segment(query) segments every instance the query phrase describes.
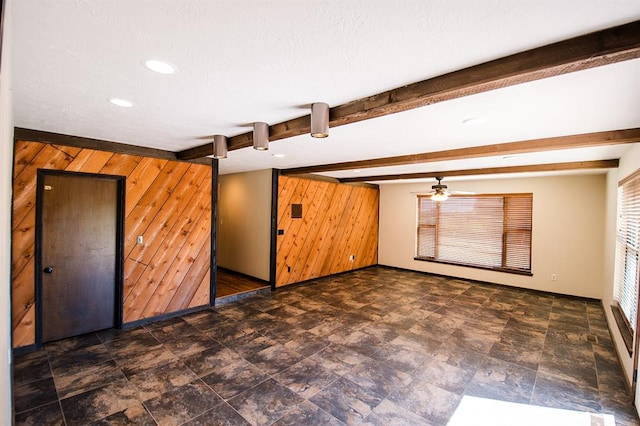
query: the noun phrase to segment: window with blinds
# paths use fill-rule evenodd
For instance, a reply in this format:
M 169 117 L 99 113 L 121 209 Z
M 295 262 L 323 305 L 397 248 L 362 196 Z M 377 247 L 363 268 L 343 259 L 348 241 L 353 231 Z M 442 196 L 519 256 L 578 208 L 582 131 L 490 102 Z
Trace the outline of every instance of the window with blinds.
M 640 267 L 639 257 L 640 249 L 640 169 L 620 183 L 618 189 L 618 218 L 617 225 L 614 288 L 614 296 L 615 306 L 618 310 L 616 318 L 625 340 L 629 340 L 627 347 L 631 353 L 631 343 L 636 324 Z M 623 317 L 622 325 L 618 317 L 621 313 Z
M 532 194 L 503 194 L 451 196 L 448 200 L 439 202 L 432 201 L 429 196 L 418 196 L 418 215 L 416 259 L 456 264 L 528 274 L 531 268 Z

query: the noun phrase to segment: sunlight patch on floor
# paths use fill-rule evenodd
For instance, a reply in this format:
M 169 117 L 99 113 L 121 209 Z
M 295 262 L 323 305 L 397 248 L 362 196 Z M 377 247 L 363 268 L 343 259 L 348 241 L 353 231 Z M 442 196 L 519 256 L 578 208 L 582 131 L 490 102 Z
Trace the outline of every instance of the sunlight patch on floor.
M 584 412 L 521 404 L 476 397 L 464 396 L 447 425 L 448 426 L 531 426 L 615 426 L 615 420 L 613 415 L 605 414 L 596 414 Z

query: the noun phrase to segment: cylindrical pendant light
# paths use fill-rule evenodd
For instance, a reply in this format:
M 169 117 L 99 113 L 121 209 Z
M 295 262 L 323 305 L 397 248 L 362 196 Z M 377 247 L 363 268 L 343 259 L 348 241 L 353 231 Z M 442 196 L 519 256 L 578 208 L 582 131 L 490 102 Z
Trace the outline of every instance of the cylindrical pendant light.
M 226 136 L 222 135 L 214 135 L 213 146 L 213 157 L 217 159 L 222 159 L 227 158 L 227 140 Z
M 253 148 L 256 150 L 261 150 L 261 151 L 269 149 L 269 127 L 267 123 L 263 122 L 253 122 Z
M 329 108 L 328 104 L 324 103 L 313 103 L 311 107 L 311 136 L 315 138 L 325 138 L 328 136 L 329 126 Z

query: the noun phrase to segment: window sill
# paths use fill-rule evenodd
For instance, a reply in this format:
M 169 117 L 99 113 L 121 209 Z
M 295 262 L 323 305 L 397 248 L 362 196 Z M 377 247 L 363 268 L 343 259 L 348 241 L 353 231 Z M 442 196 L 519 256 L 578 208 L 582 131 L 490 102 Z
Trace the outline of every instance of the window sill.
M 446 261 L 436 260 L 431 258 L 419 257 L 414 257 L 414 260 L 421 261 L 443 264 L 459 266 L 467 267 L 477 269 L 499 272 L 528 276 L 533 276 L 533 273 L 530 271 L 511 269 L 507 268 L 489 267 L 463 263 L 457 262 Z
M 633 331 L 622 310 L 620 306 L 616 301 L 611 305 L 611 309 L 615 320 L 624 342 L 629 355 L 630 357 L 633 352 Z

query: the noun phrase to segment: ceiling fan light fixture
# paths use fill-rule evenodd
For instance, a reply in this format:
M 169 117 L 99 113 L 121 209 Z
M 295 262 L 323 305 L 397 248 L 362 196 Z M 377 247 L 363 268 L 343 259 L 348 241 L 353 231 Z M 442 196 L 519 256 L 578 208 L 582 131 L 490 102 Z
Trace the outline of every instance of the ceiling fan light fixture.
M 253 147 L 255 150 L 264 151 L 269 149 L 269 127 L 267 123 L 263 122 L 253 122 Z
M 448 199 L 448 195 L 446 192 L 438 190 L 436 190 L 436 192 L 431 196 L 431 200 L 434 201 L 438 202 L 447 200 Z
M 441 181 L 444 178 L 440 176 L 436 176 L 437 184 L 431 186 L 434 192 L 431 196 L 431 201 L 444 201 L 448 199 L 449 195 L 447 188 L 447 185 L 442 184 Z
M 324 138 L 328 137 L 329 125 L 329 108 L 328 104 L 324 103 L 313 103 L 311 107 L 311 128 L 310 133 L 312 137 L 317 138 Z
M 226 136 L 222 135 L 214 135 L 213 140 L 213 158 L 218 159 L 222 159 L 227 158 L 227 140 Z

